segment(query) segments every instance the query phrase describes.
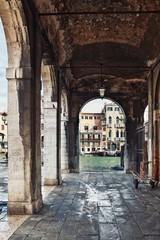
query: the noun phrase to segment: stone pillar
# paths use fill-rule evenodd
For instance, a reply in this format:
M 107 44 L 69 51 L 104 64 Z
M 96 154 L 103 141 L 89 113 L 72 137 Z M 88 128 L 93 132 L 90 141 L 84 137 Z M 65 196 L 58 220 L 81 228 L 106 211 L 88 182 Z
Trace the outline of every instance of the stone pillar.
M 37 82 L 37 89 L 33 89 L 37 92 L 31 92 L 31 85 L 35 79 L 32 79 L 32 69 L 29 67 L 25 67 L 21 68 L 11 68 L 7 69 L 8 89 L 8 160 L 8 214 L 31 214 L 35 211 L 37 211 L 41 208 L 42 204 L 41 187 L 41 170 L 40 147 L 40 90 L 38 96 L 38 90 L 40 87 Z
M 128 120 L 126 123 L 126 144 L 124 154 L 124 168 L 127 174 L 131 170 L 136 170 L 135 152 L 135 141 L 136 129 L 137 125 L 136 122 L 132 121 L 133 120 Z
M 44 102 L 44 185 L 58 185 L 57 166 L 57 102 Z
M 152 80 L 153 76 L 153 72 L 148 80 L 148 121 L 149 119 L 148 124 L 148 174 L 151 178 L 153 173 L 152 168 L 152 146 L 153 140 L 152 142 L 153 138 L 153 103 L 152 105 L 153 101 L 153 89 L 152 84 L 153 78 Z
M 153 175 L 156 181 L 159 181 L 160 171 L 160 109 L 155 109 L 153 112 L 153 124 L 154 128 L 153 145 Z
M 77 118 L 75 118 L 71 117 L 70 120 L 69 125 L 70 123 L 69 127 L 70 133 L 70 160 L 69 167 L 71 172 L 79 173 L 77 172 L 79 172 L 79 123 Z
M 69 171 L 68 160 L 68 145 L 67 143 L 68 123 L 67 119 L 63 118 L 61 120 L 61 167 L 62 173 L 67 173 Z

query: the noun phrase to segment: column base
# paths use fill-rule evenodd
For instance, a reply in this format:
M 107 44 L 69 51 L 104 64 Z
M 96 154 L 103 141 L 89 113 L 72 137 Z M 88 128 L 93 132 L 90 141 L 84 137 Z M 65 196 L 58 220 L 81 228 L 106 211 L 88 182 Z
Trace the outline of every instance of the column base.
M 130 174 L 131 172 L 130 173 L 131 169 L 124 169 L 124 171 L 126 174 Z
M 50 179 L 44 178 L 43 184 L 46 186 L 57 186 L 58 184 L 58 179 Z
M 62 169 L 61 172 L 61 174 L 67 174 L 71 171 L 68 169 Z
M 79 169 L 70 169 L 70 173 L 79 173 L 80 172 Z
M 43 204 L 42 198 L 39 199 L 34 201 L 30 203 L 31 202 L 8 202 L 8 214 L 11 215 L 31 215 L 35 212 L 37 212 L 42 208 Z

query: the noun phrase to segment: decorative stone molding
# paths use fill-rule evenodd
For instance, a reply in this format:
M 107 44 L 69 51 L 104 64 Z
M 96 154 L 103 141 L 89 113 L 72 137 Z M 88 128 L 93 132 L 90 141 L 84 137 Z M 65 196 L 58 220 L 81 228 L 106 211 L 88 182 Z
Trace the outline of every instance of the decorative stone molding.
M 28 79 L 32 78 L 33 74 L 32 68 L 30 67 L 24 67 L 22 68 L 7 68 L 6 71 L 6 77 L 8 80 L 13 79 Z

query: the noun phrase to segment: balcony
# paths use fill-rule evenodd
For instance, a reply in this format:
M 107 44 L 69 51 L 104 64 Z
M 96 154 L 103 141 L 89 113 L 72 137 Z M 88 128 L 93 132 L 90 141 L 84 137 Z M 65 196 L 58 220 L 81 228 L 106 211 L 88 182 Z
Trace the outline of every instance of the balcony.
M 121 127 L 120 124 L 114 124 L 115 129 L 116 128 L 120 128 Z
M 125 137 L 123 137 L 119 140 L 124 141 L 125 141 Z
M 107 141 L 112 141 L 112 139 L 113 138 L 109 137 L 108 136 Z
M 109 128 L 112 128 L 112 124 L 107 124 L 108 129 Z
M 125 141 L 125 137 L 115 137 L 114 140 L 115 141 L 121 142 Z
M 85 140 L 84 138 L 79 140 L 82 142 L 100 142 L 100 139 L 96 139 L 90 138 L 91 139 L 86 138 Z
M 115 136 L 114 141 L 121 141 L 121 138 L 120 137 L 116 137 Z

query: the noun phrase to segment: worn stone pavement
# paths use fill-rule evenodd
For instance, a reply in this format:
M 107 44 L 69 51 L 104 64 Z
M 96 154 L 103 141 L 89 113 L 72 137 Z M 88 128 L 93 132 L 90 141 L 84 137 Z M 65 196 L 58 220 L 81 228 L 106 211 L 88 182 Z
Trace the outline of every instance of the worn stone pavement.
M 135 240 L 139 239 L 150 240 L 160 240 L 160 192 L 159 188 L 150 189 L 149 185 L 140 184 L 137 190 L 135 189 L 132 182 L 132 176 L 119 171 L 109 171 L 107 172 L 85 172 L 78 174 L 70 174 L 66 175 L 61 186 L 57 186 L 45 199 L 43 209 L 38 213 L 36 213 L 28 218 L 22 224 L 8 239 L 13 240 L 85 240 Z

